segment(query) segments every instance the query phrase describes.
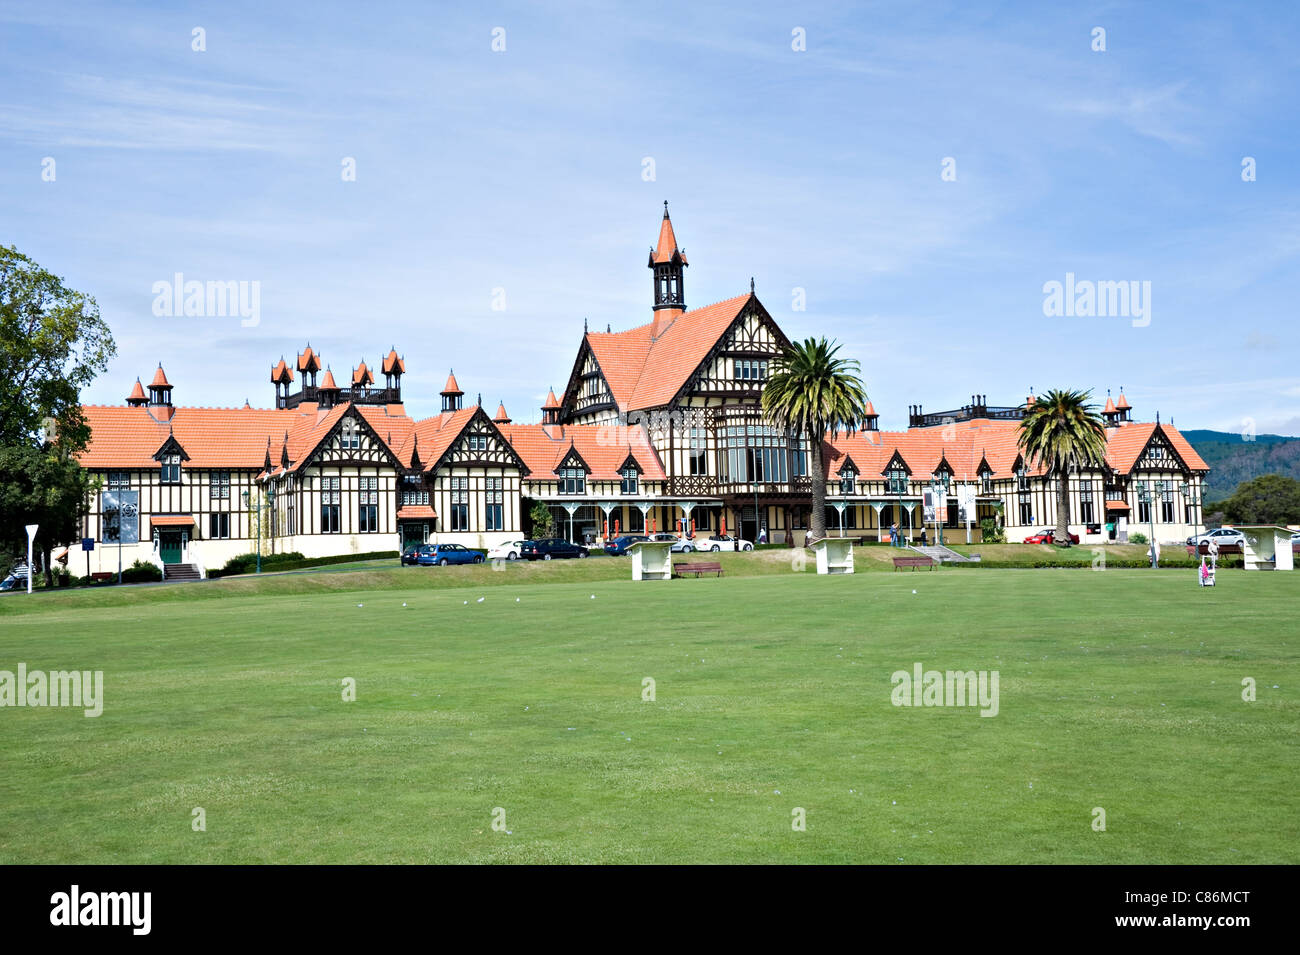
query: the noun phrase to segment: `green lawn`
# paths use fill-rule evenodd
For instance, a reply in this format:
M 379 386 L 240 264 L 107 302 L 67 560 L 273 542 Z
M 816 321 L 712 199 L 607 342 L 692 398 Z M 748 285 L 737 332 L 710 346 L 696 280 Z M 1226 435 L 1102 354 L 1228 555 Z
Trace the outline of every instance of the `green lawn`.
M 790 573 L 787 556 L 726 555 L 728 578 L 631 584 L 626 561 L 601 560 L 506 568 L 380 569 L 0 598 L 0 669 L 103 669 L 106 707 L 98 719 L 70 709 L 0 708 L 0 862 L 874 862 L 1294 863 L 1300 860 L 1298 575 L 1222 571 L 1216 589 L 1197 588 L 1191 571 L 1000 570 L 876 573 L 834 578 Z M 1000 671 L 1000 715 L 982 719 L 976 709 L 893 707 L 890 674 L 919 662 L 928 668 Z M 358 701 L 341 702 L 342 678 L 357 680 Z M 1242 677 L 1258 681 L 1258 701 L 1242 702 Z M 206 809 L 207 832 L 191 831 L 192 808 Z M 807 832 L 791 831 L 793 808 L 807 810 Z M 656 679 L 657 700 L 642 702 L 642 678 Z M 492 830 L 492 808 L 504 807 L 507 833 Z M 1093 807 L 1106 809 L 1107 831 L 1092 831 Z

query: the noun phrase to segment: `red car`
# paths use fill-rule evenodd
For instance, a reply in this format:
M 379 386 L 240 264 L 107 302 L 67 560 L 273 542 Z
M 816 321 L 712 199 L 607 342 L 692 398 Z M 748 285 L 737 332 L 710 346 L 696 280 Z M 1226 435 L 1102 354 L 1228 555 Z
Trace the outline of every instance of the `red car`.
M 1055 543 L 1055 528 L 1048 528 L 1024 538 L 1024 544 L 1051 544 Z M 1077 545 L 1081 541 L 1077 534 L 1071 533 L 1069 535 L 1070 543 Z

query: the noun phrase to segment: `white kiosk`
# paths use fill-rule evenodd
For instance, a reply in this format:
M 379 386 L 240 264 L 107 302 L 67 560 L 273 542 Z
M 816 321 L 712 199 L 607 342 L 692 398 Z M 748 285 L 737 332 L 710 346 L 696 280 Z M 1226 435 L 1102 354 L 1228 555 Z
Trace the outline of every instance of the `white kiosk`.
M 1294 570 L 1294 560 L 1291 536 L 1293 532 L 1284 527 L 1273 525 L 1232 525 L 1244 534 L 1245 542 L 1243 547 L 1244 567 L 1248 570 Z
M 848 538 L 828 538 L 817 539 L 811 543 L 816 555 L 817 574 L 854 574 L 853 540 Z
M 643 541 L 632 544 L 627 548 L 631 552 L 632 564 L 632 577 L 633 581 L 652 580 L 669 580 L 672 576 L 672 542 Z

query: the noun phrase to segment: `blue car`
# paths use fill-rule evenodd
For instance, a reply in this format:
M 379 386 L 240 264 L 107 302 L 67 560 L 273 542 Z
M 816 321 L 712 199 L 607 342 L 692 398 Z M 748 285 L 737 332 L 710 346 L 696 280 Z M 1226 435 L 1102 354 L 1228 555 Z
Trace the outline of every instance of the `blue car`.
M 470 550 L 459 544 L 450 543 L 446 544 L 427 545 L 418 552 L 417 559 L 418 564 L 422 566 L 446 566 L 452 564 L 477 564 L 483 562 L 484 557 L 481 552 Z

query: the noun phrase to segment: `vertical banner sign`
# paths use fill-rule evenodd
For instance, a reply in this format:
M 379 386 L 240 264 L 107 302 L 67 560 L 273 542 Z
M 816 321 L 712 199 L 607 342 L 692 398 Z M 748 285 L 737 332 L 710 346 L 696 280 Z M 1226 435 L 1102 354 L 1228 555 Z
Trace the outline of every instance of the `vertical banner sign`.
M 923 489 L 923 523 L 932 523 L 936 520 L 935 516 L 938 496 L 934 490 L 930 488 Z
M 958 495 L 959 523 L 974 522 L 976 514 L 975 491 L 975 486 L 968 484 L 959 485 Z
M 139 543 L 139 528 L 138 491 L 117 490 L 102 492 L 103 528 L 101 539 L 107 543 L 134 544 Z

